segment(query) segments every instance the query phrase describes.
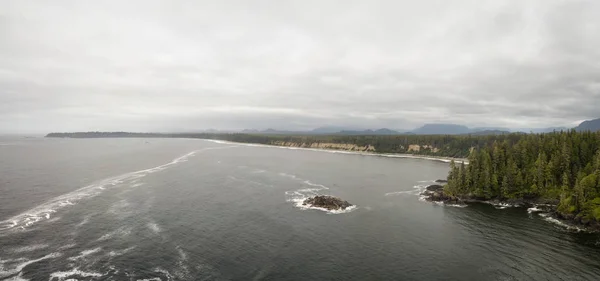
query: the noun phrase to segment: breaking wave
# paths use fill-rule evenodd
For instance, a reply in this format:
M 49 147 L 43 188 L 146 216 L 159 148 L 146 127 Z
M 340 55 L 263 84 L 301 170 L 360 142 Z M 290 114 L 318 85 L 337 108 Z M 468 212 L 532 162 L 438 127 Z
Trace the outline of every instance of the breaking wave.
M 579 232 L 581 231 L 585 231 L 585 230 L 581 228 L 564 222 L 553 217 L 548 213 L 540 213 L 539 215 L 546 221 L 552 223 L 565 229 Z

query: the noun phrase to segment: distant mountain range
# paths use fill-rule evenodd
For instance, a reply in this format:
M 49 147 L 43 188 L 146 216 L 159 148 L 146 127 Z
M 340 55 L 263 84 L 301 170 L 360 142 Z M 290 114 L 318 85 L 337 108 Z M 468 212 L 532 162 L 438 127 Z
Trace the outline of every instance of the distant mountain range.
M 322 135 L 326 134 L 333 135 L 405 135 L 409 134 L 424 135 L 494 135 L 514 133 L 547 133 L 555 131 L 561 131 L 568 130 L 571 128 L 563 127 L 535 128 L 527 128 L 513 129 L 498 127 L 480 127 L 470 128 L 464 125 L 450 124 L 426 124 L 413 130 L 395 130 L 386 128 L 376 129 L 360 129 L 348 127 L 332 126 L 326 126 L 307 131 L 291 131 L 271 129 L 261 130 L 243 130 L 242 133 L 257 134 L 277 134 L 300 135 Z M 578 131 L 600 131 L 600 118 L 583 122 L 575 128 Z
M 425 124 L 425 125 L 412 131 L 414 134 L 421 135 L 441 134 L 445 135 L 468 134 L 474 131 L 463 125 L 449 124 Z
M 590 120 L 582 122 L 580 125 L 575 128 L 578 131 L 600 131 L 600 118 L 598 119 Z

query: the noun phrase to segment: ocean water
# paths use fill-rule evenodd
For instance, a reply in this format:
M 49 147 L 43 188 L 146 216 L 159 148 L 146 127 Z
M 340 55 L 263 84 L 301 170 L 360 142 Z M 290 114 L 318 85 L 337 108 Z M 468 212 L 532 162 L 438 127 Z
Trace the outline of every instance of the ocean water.
M 0 280 L 600 280 L 600 236 L 566 227 L 536 209 L 508 208 L 480 205 L 465 207 L 440 206 L 419 200 L 418 192 L 435 179 L 445 178 L 449 164 L 432 160 L 382 157 L 182 139 L 60 139 L 0 137 Z M 316 194 L 330 194 L 347 200 L 356 206 L 342 213 L 302 207 L 301 200 Z

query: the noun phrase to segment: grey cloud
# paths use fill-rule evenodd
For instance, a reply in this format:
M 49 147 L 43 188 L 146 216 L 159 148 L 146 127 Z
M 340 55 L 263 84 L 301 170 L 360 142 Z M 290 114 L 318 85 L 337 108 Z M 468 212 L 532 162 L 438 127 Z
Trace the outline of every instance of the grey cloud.
M 367 127 L 411 128 L 429 122 L 457 123 L 472 126 L 526 127 L 571 126 L 582 120 L 600 117 L 600 21 L 600 1 L 533 0 L 529 1 L 243 1 L 27 1 L 8 0 L 0 2 L 0 132 L 34 132 L 84 130 L 131 130 L 136 131 L 264 128 L 307 129 L 324 125 Z

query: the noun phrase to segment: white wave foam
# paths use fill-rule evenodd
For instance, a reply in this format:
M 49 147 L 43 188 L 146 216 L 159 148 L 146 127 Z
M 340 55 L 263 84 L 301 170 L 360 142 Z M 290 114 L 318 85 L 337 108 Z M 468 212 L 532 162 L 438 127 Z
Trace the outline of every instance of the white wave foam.
M 112 257 L 119 256 L 123 255 L 129 252 L 135 248 L 137 247 L 135 246 L 133 246 L 128 248 L 120 250 L 113 250 L 108 253 L 108 256 Z
M 464 208 L 468 206 L 469 205 L 463 204 L 450 204 L 443 202 L 435 201 L 431 201 L 431 203 L 432 203 L 439 206 L 445 207 L 449 207 Z M 426 201 L 424 198 L 422 201 Z
M 124 227 L 120 227 L 120 228 L 105 234 L 101 236 L 98 240 L 99 241 L 103 241 L 111 239 L 114 237 L 123 237 L 127 236 L 131 234 L 131 228 Z
M 535 207 L 528 208 L 527 211 L 529 213 L 542 212 L 543 210 L 539 208 L 536 207 L 538 206 L 533 206 Z
M 17 259 L 13 260 L 0 260 L 0 278 L 3 278 L 21 273 L 24 268 L 29 265 L 43 260 L 55 258 L 62 256 L 60 253 L 52 253 L 37 259 L 29 260 L 22 258 Z
M 351 212 L 357 208 L 357 206 L 353 205 L 343 210 L 329 210 L 325 208 L 316 207 L 305 205 L 303 205 L 303 202 L 310 197 L 319 196 L 321 191 L 325 190 L 329 190 L 329 187 L 321 184 L 314 183 L 306 179 L 303 183 L 304 184 L 312 187 L 310 188 L 304 188 L 292 191 L 285 191 L 286 198 L 286 202 L 291 202 L 296 207 L 302 210 L 306 210 L 310 209 L 323 211 L 329 214 L 342 214 Z M 285 176 L 290 176 L 290 175 L 283 173 L 279 173 Z M 295 180 L 297 177 L 292 175 Z
M 161 229 L 158 224 L 154 222 L 151 222 L 147 224 L 147 226 L 153 233 L 157 234 L 161 232 Z
M 187 263 L 188 257 L 184 250 L 179 246 L 177 246 L 176 249 L 177 250 L 179 254 L 179 258 L 177 264 L 178 264 L 178 268 L 174 272 L 177 277 L 184 279 L 188 279 L 190 274 L 190 272 Z
M 96 272 L 88 272 L 82 271 L 77 268 L 74 269 L 69 271 L 64 271 L 54 272 L 50 274 L 50 281 L 53 281 L 54 279 L 61 280 L 78 280 L 73 278 L 78 277 L 101 277 L 104 275 Z M 68 278 L 70 279 L 65 279 Z
M 85 250 L 80 252 L 80 255 L 72 257 L 71 257 L 68 259 L 73 261 L 85 258 L 90 255 L 100 252 L 103 249 L 101 248 L 94 248 L 96 249 Z
M 158 267 L 154 269 L 154 272 L 161 273 L 168 279 L 166 280 L 173 280 L 173 275 L 168 271 L 159 267 Z
M 391 192 L 385 193 L 385 196 L 392 196 L 406 194 L 415 195 L 419 194 L 419 191 L 417 190 L 409 190 L 405 191 Z
M 16 253 L 21 253 L 30 252 L 38 250 L 47 248 L 50 245 L 46 244 L 34 244 L 30 245 L 19 247 L 14 248 L 11 252 Z
M 68 200 L 64 201 L 59 203 L 59 207 L 61 207 L 73 205 L 75 204 Z
M 573 225 L 568 224 L 553 217 L 550 214 L 546 213 L 540 213 L 539 215 L 546 221 L 554 224 L 567 229 L 567 230 L 571 230 L 579 232 L 580 231 L 584 231 L 584 229 L 578 227 Z
M 453 207 L 464 208 L 468 206 L 469 205 L 463 204 L 446 204 L 443 206 L 449 207 Z
M 193 151 L 177 158 L 168 163 L 162 165 L 147 169 L 132 172 L 109 178 L 81 188 L 69 193 L 51 199 L 45 203 L 13 217 L 7 220 L 0 222 L 0 231 L 17 227 L 21 229 L 24 229 L 44 219 L 49 219 L 51 214 L 59 210 L 68 206 L 73 205 L 82 200 L 94 197 L 101 193 L 106 189 L 121 185 L 122 183 L 134 181 L 147 175 L 164 170 L 179 163 L 187 161 L 191 157 L 200 152 L 208 150 L 230 148 L 231 146 L 225 147 L 211 147 Z
M 393 196 L 405 194 L 415 195 L 419 195 L 425 190 L 428 185 L 415 185 L 414 187 L 413 185 L 413 190 L 407 190 L 392 192 L 385 193 L 384 196 Z M 420 183 L 431 182 L 429 181 L 417 181 Z M 425 198 L 427 197 L 423 197 L 423 199 Z
M 318 187 L 322 189 L 328 190 L 330 188 L 324 185 L 313 183 L 308 180 L 307 180 L 302 183 L 305 183 L 307 185 Z
M 74 243 L 69 243 L 71 244 L 66 244 L 60 247 L 59 246 L 59 250 L 69 249 L 74 247 L 77 245 Z
M 514 207 L 516 206 L 511 204 L 505 203 L 499 203 L 494 206 L 498 209 L 504 209 L 510 207 Z
M 287 177 L 293 179 L 297 179 L 299 178 L 295 175 L 285 173 L 282 172 L 278 174 L 283 177 Z

